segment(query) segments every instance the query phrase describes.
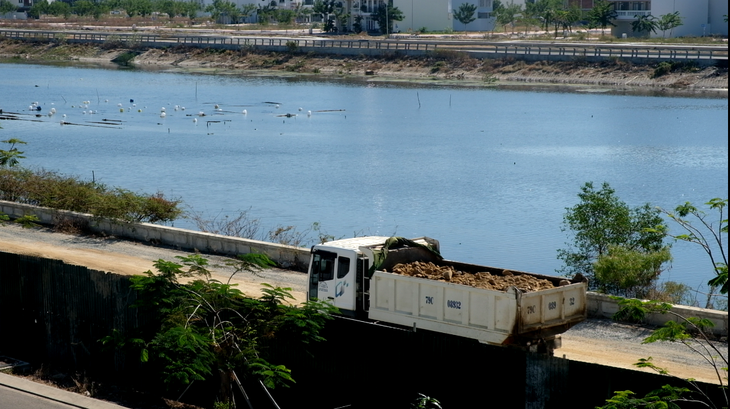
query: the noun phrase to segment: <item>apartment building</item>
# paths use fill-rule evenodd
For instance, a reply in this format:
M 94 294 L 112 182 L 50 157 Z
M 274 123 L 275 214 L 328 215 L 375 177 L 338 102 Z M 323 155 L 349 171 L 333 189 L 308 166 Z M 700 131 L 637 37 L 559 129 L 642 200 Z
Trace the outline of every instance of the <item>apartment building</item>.
M 678 11 L 684 24 L 666 33 L 659 31 L 651 33 L 651 37 L 670 37 L 717 35 L 728 36 L 728 23 L 723 20 L 728 13 L 728 0 L 643 0 L 639 1 L 607 0 L 613 4 L 617 14 L 612 31 L 613 36 L 621 37 L 625 34 L 628 37 L 640 35 L 632 31 L 632 23 L 642 16 L 650 15 L 656 17 Z M 450 29 L 454 31 L 492 31 L 496 24 L 493 14 L 493 0 L 393 0 L 393 5 L 399 8 L 404 14 L 404 20 L 398 23 L 400 31 L 416 31 L 423 27 L 430 31 L 441 31 Z M 469 3 L 477 6 L 474 22 L 464 25 L 454 18 L 454 12 L 462 3 Z M 591 10 L 596 0 L 566 0 L 569 4 L 576 5 L 585 11 Z M 502 0 L 502 4 L 513 2 L 525 8 L 526 3 L 534 3 L 536 0 Z

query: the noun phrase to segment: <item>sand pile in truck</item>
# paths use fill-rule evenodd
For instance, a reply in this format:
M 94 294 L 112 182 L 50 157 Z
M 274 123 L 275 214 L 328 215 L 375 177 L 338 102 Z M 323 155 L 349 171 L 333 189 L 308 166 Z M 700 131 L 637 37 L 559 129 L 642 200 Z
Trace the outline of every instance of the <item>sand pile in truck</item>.
M 488 272 L 479 272 L 475 274 L 468 273 L 456 270 L 451 266 L 439 266 L 431 262 L 423 262 L 418 261 L 410 263 L 395 265 L 391 272 L 397 274 L 446 282 L 499 291 L 505 291 L 512 286 L 517 288 L 524 292 L 536 291 L 554 288 L 552 281 L 508 270 L 503 270 L 501 275 L 495 275 Z

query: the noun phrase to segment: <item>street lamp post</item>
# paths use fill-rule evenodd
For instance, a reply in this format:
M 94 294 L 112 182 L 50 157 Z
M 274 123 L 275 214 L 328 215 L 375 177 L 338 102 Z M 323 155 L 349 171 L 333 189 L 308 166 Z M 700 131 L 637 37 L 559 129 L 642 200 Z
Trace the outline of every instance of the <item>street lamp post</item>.
M 388 23 L 389 15 L 389 0 L 386 0 L 385 4 L 386 24 L 386 39 L 389 38 L 389 21 Z

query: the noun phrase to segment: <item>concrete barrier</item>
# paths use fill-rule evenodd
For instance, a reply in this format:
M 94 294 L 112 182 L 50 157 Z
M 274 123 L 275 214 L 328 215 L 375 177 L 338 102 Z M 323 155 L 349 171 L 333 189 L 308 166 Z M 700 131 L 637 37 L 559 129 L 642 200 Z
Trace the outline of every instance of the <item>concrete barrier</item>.
M 4 213 L 14 219 L 28 215 L 35 215 L 41 224 L 54 226 L 61 220 L 68 220 L 87 225 L 92 232 L 159 245 L 169 246 L 182 250 L 233 256 L 255 252 L 265 254 L 277 263 L 280 267 L 305 272 L 308 266 L 310 250 L 305 248 L 214 234 L 177 228 L 146 223 L 129 223 L 96 218 L 91 215 L 47 208 L 0 200 L 0 213 Z M 706 318 L 714 323 L 713 334 L 720 337 L 728 337 L 728 312 L 676 305 L 672 311 L 686 317 Z M 619 309 L 618 302 L 605 294 L 590 292 L 587 295 L 588 316 L 594 318 L 611 318 Z M 660 326 L 670 320 L 680 320 L 672 314 L 662 314 L 650 313 L 646 318 L 646 324 Z
M 277 263 L 280 267 L 305 272 L 309 261 L 309 249 L 305 248 L 214 234 L 146 223 L 130 223 L 97 218 L 92 215 L 47 208 L 5 201 L 0 201 L 0 212 L 7 214 L 13 219 L 29 215 L 35 215 L 41 224 L 53 226 L 63 219 L 87 226 L 91 232 L 159 245 L 169 246 L 181 250 L 232 256 L 251 253 L 261 253 L 265 254 Z
M 674 305 L 671 311 L 684 317 L 695 317 L 703 319 L 707 319 L 712 322 L 714 326 L 711 331 L 715 336 L 722 337 L 728 337 L 728 312 L 680 305 Z M 588 316 L 592 318 L 611 318 L 619 309 L 618 301 L 613 299 L 609 295 L 592 292 L 587 293 L 587 302 Z M 660 326 L 669 321 L 674 321 L 681 322 L 681 319 L 672 314 L 648 313 L 644 323 L 653 326 Z

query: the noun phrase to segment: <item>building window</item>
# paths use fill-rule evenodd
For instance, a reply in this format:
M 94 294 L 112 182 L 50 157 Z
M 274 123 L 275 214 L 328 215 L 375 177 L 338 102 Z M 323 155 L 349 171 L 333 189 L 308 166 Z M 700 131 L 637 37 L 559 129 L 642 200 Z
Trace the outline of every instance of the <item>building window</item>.
M 480 0 L 479 5 L 479 7 L 486 8 L 492 8 L 492 0 Z
M 478 12 L 477 14 L 477 18 L 480 19 L 488 19 L 492 17 L 492 13 L 490 12 Z

